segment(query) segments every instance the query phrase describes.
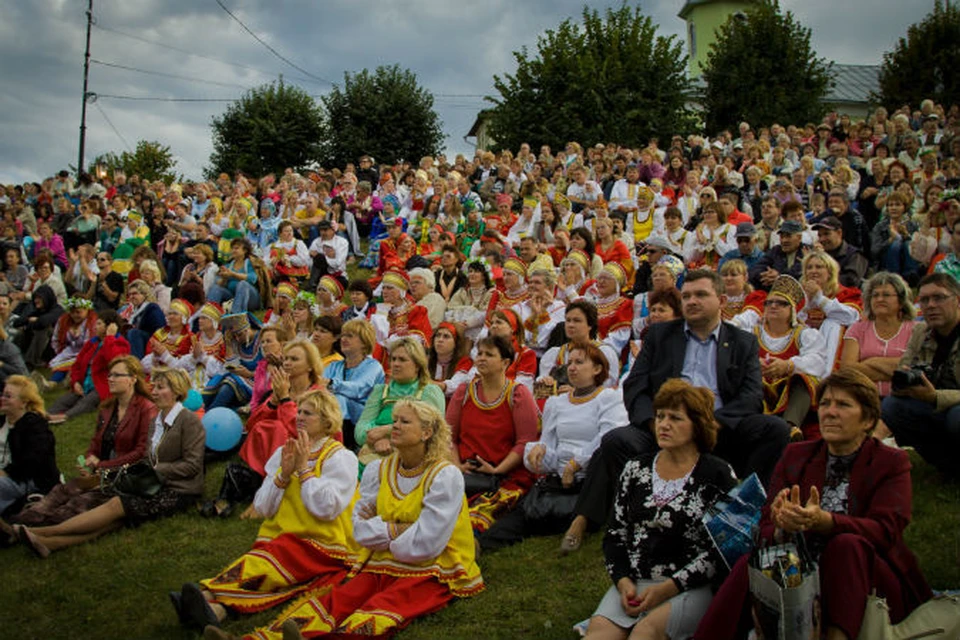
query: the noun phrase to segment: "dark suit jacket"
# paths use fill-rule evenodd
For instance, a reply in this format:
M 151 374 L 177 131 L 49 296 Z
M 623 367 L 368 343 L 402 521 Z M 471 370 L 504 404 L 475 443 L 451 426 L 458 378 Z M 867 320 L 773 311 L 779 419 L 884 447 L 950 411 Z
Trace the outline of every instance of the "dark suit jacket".
M 874 438 L 868 436 L 854 462 L 850 477 L 847 514 L 834 514 L 834 529 L 831 535 L 854 534 L 865 538 L 892 567 L 901 579 L 905 602 L 908 611 L 930 598 L 932 594 L 918 567 L 916 559 L 903 540 L 903 531 L 911 520 L 912 492 L 909 458 L 904 451 L 885 446 Z M 822 439 L 788 445 L 773 473 L 768 492 L 768 503 L 764 508 L 761 523 L 761 536 L 772 540 L 774 528 L 770 515 L 769 506 L 781 489 L 795 485 L 800 487 L 801 500 L 806 500 L 813 485 L 822 490 L 826 476 L 827 448 Z
M 753 335 L 725 322 L 721 322 L 717 347 L 717 374 L 718 388 L 723 405 L 714 415 L 723 428 L 735 428 L 744 417 L 763 413 L 761 376 L 757 340 Z M 684 361 L 687 340 L 684 330 L 684 319 L 650 325 L 642 346 L 640 353 L 623 386 L 624 400 L 632 425 L 644 428 L 654 415 L 653 399 L 662 384 L 668 379 L 680 377 Z
M 2 470 L 14 481 L 22 483 L 32 479 L 42 493 L 46 493 L 59 482 L 60 473 L 56 462 L 55 437 L 48 425 L 47 419 L 35 412 L 26 412 L 11 428 L 7 437 L 12 461 Z

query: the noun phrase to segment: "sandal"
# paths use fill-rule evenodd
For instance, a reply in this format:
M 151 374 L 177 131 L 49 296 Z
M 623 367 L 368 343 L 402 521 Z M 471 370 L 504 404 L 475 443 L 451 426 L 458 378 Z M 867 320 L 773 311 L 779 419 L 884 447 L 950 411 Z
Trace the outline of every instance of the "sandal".
M 21 543 L 28 547 L 39 559 L 46 559 L 50 554 L 50 550 L 40 542 L 38 538 L 23 525 L 14 525 L 17 536 Z
M 566 534 L 561 541 L 560 550 L 561 554 L 564 555 L 578 551 L 582 544 L 584 536 L 575 534 Z

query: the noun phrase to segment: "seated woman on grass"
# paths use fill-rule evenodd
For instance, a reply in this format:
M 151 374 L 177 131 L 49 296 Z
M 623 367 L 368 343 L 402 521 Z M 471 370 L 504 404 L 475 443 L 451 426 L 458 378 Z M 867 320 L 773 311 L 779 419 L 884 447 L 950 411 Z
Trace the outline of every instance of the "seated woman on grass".
M 94 337 L 97 315 L 93 310 L 93 303 L 89 300 L 79 297 L 72 297 L 67 299 L 64 307 L 67 313 L 60 316 L 54 328 L 51 345 L 56 355 L 50 360 L 51 379 L 52 383 L 59 383 L 68 377 L 70 370 L 78 355 L 87 341 Z
M 343 419 L 343 443 L 351 450 L 356 450 L 354 428 L 362 413 L 365 404 L 374 386 L 384 382 L 384 373 L 381 364 L 371 355 L 376 345 L 375 331 L 371 323 L 364 319 L 353 319 L 344 323 L 340 335 L 340 347 L 344 357 L 325 367 L 322 382 L 338 401 Z
M 2 440 L 7 452 L 0 468 L 0 515 L 31 494 L 36 493 L 45 494 L 59 482 L 60 473 L 56 461 L 56 444 L 54 435 L 50 429 L 44 409 L 44 403 L 35 383 L 26 376 L 15 375 L 7 378 L 0 401 L 0 413 L 6 421 Z
M 217 501 L 204 504 L 204 515 L 216 515 L 226 518 L 232 513 L 235 503 L 249 501 L 254 495 L 266 473 L 265 466 L 272 453 L 297 432 L 297 401 L 305 394 L 318 388 L 324 371 L 316 347 L 308 341 L 297 339 L 285 344 L 283 348 L 283 360 L 280 366 L 269 365 L 272 392 L 269 400 L 252 412 L 246 424 L 246 436 L 240 450 L 241 462 L 229 463 Z
M 386 637 L 410 624 L 416 618 L 444 609 L 455 597 L 470 597 L 482 591 L 485 585 L 475 559 L 474 540 L 464 493 L 463 476 L 450 461 L 450 431 L 441 412 L 427 403 L 405 399 L 395 404 L 389 436 L 394 453 L 382 460 L 376 460 L 366 467 L 360 486 L 360 498 L 353 510 L 353 534 L 369 559 L 352 570 L 347 581 L 305 595 L 269 627 L 270 637 L 290 639 L 319 637 L 333 634 L 337 637 Z
M 655 433 L 660 452 L 628 462 L 620 478 L 613 511 L 603 547 L 608 572 L 613 582 L 590 620 L 586 635 L 588 639 L 660 638 L 690 638 L 712 599 L 710 584 L 718 570 L 713 541 L 700 521 L 706 509 L 737 483 L 730 465 L 709 453 L 715 444 L 718 428 L 713 415 L 713 396 L 706 388 L 694 387 L 679 378 L 663 383 L 654 400 Z
M 69 390 L 58 397 L 50 407 L 50 423 L 59 424 L 73 417 L 95 411 L 99 405 L 110 397 L 110 388 L 108 380 L 108 366 L 116 358 L 130 353 L 130 347 L 126 339 L 118 335 L 119 316 L 116 311 L 108 310 L 101 313 L 94 324 L 94 334 L 83 346 L 71 367 L 68 380 Z
M 339 583 L 359 556 L 360 548 L 353 538 L 351 516 L 356 496 L 357 458 L 333 437 L 339 432 L 342 419 L 336 398 L 324 391 L 311 391 L 300 399 L 297 409 L 297 433 L 272 454 L 266 465 L 266 479 L 254 497 L 254 508 L 267 518 L 261 525 L 253 548 L 212 578 L 201 581 L 200 585 L 187 582 L 180 592 L 171 592 L 170 597 L 183 623 L 202 629 L 206 626 L 218 627 L 227 618 L 227 610 L 249 614 L 269 609 L 327 584 Z M 220 637 L 219 631 L 208 632 L 207 636 Z
M 135 526 L 145 522 L 174 515 L 196 502 L 203 490 L 204 476 L 203 462 L 205 434 L 201 421 L 194 413 L 184 409 L 181 403 L 190 389 L 189 377 L 181 370 L 157 369 L 152 373 L 153 397 L 159 411 L 151 422 L 147 442 L 147 459 L 161 483 L 159 491 L 152 496 L 121 494 L 107 488 L 107 495 L 113 494 L 100 506 L 53 526 L 29 528 L 21 524 L 14 526 L 17 537 L 40 558 L 45 558 L 53 551 L 92 540 L 124 525 Z M 111 371 L 111 375 L 122 375 L 123 359 Z

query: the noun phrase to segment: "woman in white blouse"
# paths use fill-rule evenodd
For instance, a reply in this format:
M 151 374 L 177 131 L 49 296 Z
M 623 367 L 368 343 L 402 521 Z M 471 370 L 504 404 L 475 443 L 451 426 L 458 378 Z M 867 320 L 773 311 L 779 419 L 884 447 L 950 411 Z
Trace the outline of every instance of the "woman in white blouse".
M 581 516 L 574 517 L 574 508 L 587 463 L 607 432 L 629 422 L 620 390 L 603 386 L 609 375 L 609 366 L 606 355 L 594 344 L 587 342 L 571 345 L 567 362 L 567 375 L 571 391 L 548 399 L 544 407 L 540 440 L 525 444 L 523 463 L 530 472 L 543 475 L 515 509 L 500 519 L 487 531 L 478 537 L 481 548 L 489 551 L 518 542 L 527 535 L 535 534 L 546 535 L 568 531 L 568 535 L 582 537 L 587 521 Z
M 483 591 L 483 581 L 475 559 L 475 549 L 461 470 L 449 461 L 451 447 L 450 430 L 441 412 L 424 402 L 401 399 L 394 407 L 390 439 L 395 453 L 366 465 L 360 485 L 360 497 L 353 510 L 353 536 L 363 548 L 364 563 L 351 572 L 349 581 L 335 584 L 332 589 L 316 591 L 287 610 L 271 629 L 281 628 L 285 638 L 331 634 L 387 636 L 409 624 L 415 618 L 444 608 L 455 597 L 468 597 Z
M 276 450 L 267 461 L 265 480 L 255 496 L 253 505 L 257 512 L 266 516 L 252 549 L 230 564 L 216 576 L 198 584 L 186 583 L 180 593 L 171 592 L 170 597 L 183 623 L 201 628 L 210 625 L 215 628 L 227 617 L 228 610 L 249 614 L 265 610 L 290 600 L 310 589 L 342 580 L 361 550 L 352 537 L 351 512 L 355 500 L 358 465 L 357 457 L 334 438 L 341 430 L 342 418 L 337 400 L 329 392 L 317 390 L 303 395 L 297 405 L 297 434 Z M 219 630 L 207 632 L 215 637 Z

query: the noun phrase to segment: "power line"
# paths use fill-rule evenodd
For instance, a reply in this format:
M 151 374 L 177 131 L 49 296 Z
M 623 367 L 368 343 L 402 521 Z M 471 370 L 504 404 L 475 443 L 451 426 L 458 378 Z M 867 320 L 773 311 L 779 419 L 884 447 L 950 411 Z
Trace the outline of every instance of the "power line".
M 97 97 L 100 98 L 135 101 L 177 102 L 190 103 L 232 102 L 236 100 L 235 98 L 182 98 L 154 96 L 133 96 L 97 93 Z
M 210 85 L 214 85 L 228 87 L 238 87 L 244 89 L 249 89 L 249 87 L 233 83 L 225 83 L 197 77 L 180 75 L 142 69 L 114 63 L 107 62 L 91 58 L 91 62 L 104 66 L 126 70 L 151 75 L 195 82 L 199 82 Z
M 120 139 L 129 152 L 133 153 L 133 149 L 132 149 L 127 141 L 122 135 L 119 131 L 114 125 L 100 105 L 96 102 L 93 102 L 94 106 L 96 107 L 107 123 L 113 131 Z
M 261 44 L 266 48 L 275 56 L 293 68 L 299 71 L 309 77 L 327 84 L 334 85 L 333 82 L 321 77 L 315 75 L 297 65 L 282 55 L 271 46 L 259 37 L 225 6 L 221 0 L 215 0 L 216 3 L 248 33 Z
M 147 38 L 95 23 L 96 27 L 102 30 L 120 35 L 148 44 L 178 52 L 184 54 L 247 70 L 252 71 L 266 75 L 279 75 L 277 72 L 253 67 L 246 65 L 217 58 L 176 47 L 160 42 L 148 39 Z M 309 78 L 301 78 L 297 76 L 289 76 L 294 79 L 321 84 Z

